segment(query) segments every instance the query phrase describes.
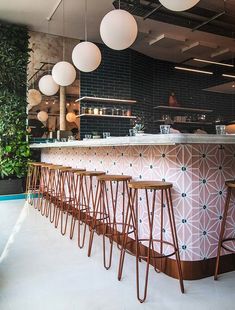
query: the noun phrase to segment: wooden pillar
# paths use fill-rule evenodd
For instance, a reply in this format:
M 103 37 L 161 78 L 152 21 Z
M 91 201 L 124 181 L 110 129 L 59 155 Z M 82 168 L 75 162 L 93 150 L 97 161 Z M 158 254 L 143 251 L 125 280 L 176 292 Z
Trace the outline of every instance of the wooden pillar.
M 60 86 L 60 130 L 66 130 L 66 97 L 65 88 L 64 86 Z

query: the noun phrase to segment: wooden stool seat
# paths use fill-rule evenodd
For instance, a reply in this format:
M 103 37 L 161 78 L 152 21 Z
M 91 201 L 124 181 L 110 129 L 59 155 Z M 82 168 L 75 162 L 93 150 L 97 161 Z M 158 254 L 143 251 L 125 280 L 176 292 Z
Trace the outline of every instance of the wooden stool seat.
M 235 188 L 235 180 L 227 180 L 225 183 L 226 186 L 231 188 Z
M 173 184 L 171 183 L 159 181 L 133 181 L 128 184 L 129 188 L 136 189 L 149 189 L 158 190 L 169 189 L 173 187 Z
M 41 166 L 47 163 L 41 162 L 30 162 L 27 164 L 34 166 Z
M 73 168 L 72 167 L 71 172 L 75 173 L 84 172 L 87 170 L 83 168 Z
M 47 165 L 43 167 L 46 167 L 50 170 L 56 170 L 61 168 L 63 166 L 59 165 Z
M 97 179 L 100 181 L 129 181 L 133 178 L 131 176 L 125 175 L 100 175 L 102 176 L 98 176 Z
M 84 174 L 84 176 L 89 176 L 94 177 L 98 176 L 103 175 L 106 173 L 102 171 L 86 171 L 82 174 Z

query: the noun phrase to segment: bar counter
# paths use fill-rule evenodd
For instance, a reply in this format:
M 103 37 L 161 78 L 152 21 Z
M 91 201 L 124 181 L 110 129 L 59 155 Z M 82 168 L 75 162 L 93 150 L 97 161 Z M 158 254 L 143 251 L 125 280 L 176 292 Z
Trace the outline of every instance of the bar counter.
M 170 134 L 168 135 L 148 135 L 133 137 L 116 137 L 105 139 L 37 144 L 32 144 L 30 148 L 41 149 L 41 161 L 54 163 L 79 168 L 85 168 L 89 170 L 99 170 L 111 173 L 131 175 L 135 180 L 164 180 L 173 183 L 173 201 L 183 269 L 184 279 L 198 279 L 214 274 L 215 260 L 223 209 L 226 195 L 225 180 L 235 178 L 235 136 L 231 135 L 220 136 L 216 135 Z M 234 255 L 223 252 L 221 259 L 221 271 L 235 270 Z M 228 218 L 227 234 L 231 235 L 234 231 L 235 223 L 235 208 L 231 208 Z M 167 258 L 164 273 L 175 277 L 175 260 Z M 146 215 L 143 211 L 140 223 L 142 233 L 145 234 Z M 167 221 L 164 225 L 164 233 L 167 240 L 169 226 Z

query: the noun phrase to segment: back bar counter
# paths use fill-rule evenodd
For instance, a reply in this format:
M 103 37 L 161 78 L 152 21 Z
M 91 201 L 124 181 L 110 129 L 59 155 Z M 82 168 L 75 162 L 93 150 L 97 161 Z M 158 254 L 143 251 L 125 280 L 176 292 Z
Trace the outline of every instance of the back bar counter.
M 216 254 L 220 229 L 226 194 L 225 180 L 234 179 L 235 175 L 235 136 L 229 135 L 221 135 L 168 134 L 170 135 L 148 135 L 132 137 L 114 137 L 103 139 L 80 141 L 32 144 L 31 149 L 41 149 L 41 161 L 69 166 L 76 168 L 104 171 L 108 174 L 122 174 L 131 175 L 134 180 L 164 180 L 173 183 L 173 200 L 183 271 L 184 279 L 198 279 L 214 274 Z M 229 254 L 224 251 L 221 260 L 221 273 L 235 269 L 235 263 L 234 254 Z M 226 235 L 233 235 L 235 230 L 235 203 L 229 213 L 227 222 Z M 175 259 L 166 258 L 165 268 L 164 272 L 171 276 L 176 277 Z M 144 235 L 147 218 L 145 212 L 140 215 L 140 230 Z M 169 230 L 169 223 L 164 222 L 164 232 L 166 240 Z

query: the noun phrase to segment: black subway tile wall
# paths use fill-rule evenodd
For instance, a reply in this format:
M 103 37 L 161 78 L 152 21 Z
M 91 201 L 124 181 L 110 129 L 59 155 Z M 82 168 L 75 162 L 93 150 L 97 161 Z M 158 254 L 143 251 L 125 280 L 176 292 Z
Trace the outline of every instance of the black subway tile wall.
M 132 99 L 137 100 L 137 103 L 132 105 L 132 114 L 140 117 L 145 124 L 145 128 L 146 132 L 157 132 L 159 125 L 154 124 L 154 119 L 160 118 L 153 108 L 158 105 L 167 105 L 169 96 L 173 91 L 181 106 L 196 108 L 212 109 L 213 111 L 210 117 L 214 119 L 219 116 L 225 116 L 233 117 L 235 110 L 234 95 L 209 92 L 202 90 L 212 86 L 230 81 L 221 77 L 222 73 L 228 73 L 226 69 L 213 66 L 206 67 L 205 70 L 210 70 L 214 72 L 214 75 L 205 75 L 196 73 L 179 71 L 173 68 L 175 64 L 168 62 L 154 59 L 130 49 L 123 51 L 114 51 L 101 44 L 99 46 L 102 53 L 102 62 L 99 68 L 95 72 L 89 73 L 81 73 L 81 96 L 92 96 L 125 99 Z M 132 121 L 125 119 L 100 118 L 90 117 L 81 118 L 81 137 L 95 131 L 100 134 L 104 131 L 109 131 L 113 135 L 127 135 L 129 130 L 133 125 Z

